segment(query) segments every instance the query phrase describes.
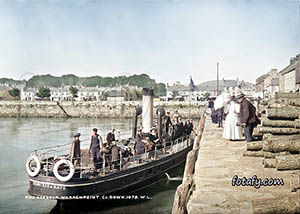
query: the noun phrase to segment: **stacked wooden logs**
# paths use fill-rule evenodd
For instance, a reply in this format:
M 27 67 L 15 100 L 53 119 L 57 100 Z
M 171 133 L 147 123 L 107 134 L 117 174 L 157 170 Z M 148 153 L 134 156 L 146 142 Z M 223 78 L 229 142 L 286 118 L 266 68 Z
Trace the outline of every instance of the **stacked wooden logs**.
M 255 128 L 254 135 L 262 135 L 262 141 L 258 141 L 247 143 L 247 151 L 243 155 L 245 156 L 264 157 L 263 164 L 265 168 L 275 168 L 278 170 L 300 170 L 300 154 L 299 156 L 300 148 L 300 95 L 299 91 L 294 93 L 276 93 L 274 98 L 269 101 L 261 118 L 261 125 Z

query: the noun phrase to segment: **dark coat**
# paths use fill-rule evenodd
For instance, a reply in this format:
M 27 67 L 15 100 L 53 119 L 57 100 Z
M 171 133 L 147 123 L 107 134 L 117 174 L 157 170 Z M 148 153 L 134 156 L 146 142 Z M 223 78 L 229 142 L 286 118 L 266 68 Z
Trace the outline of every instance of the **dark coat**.
M 121 150 L 121 148 L 119 146 L 115 145 L 113 145 L 111 149 L 112 161 L 115 162 L 113 161 L 118 161 L 120 157 L 119 154 L 119 153 Z
M 147 149 L 146 145 L 142 142 L 141 141 L 137 141 L 135 145 L 135 150 L 137 155 L 145 153 Z
M 167 116 L 166 121 L 166 126 L 168 126 L 172 125 L 172 123 L 170 117 L 171 116 Z
M 80 152 L 81 154 L 80 149 L 80 140 L 74 140 L 71 145 L 70 153 L 71 157 L 71 161 L 73 158 L 79 158 L 81 156 Z
M 90 151 L 92 148 L 100 148 L 100 146 L 99 135 L 97 134 L 96 136 L 92 135 L 91 138 L 90 149 L 89 147 Z
M 240 117 L 241 123 L 248 124 L 252 123 L 256 123 L 258 120 L 257 116 L 256 115 L 256 109 L 252 103 L 246 99 L 244 99 L 240 104 Z

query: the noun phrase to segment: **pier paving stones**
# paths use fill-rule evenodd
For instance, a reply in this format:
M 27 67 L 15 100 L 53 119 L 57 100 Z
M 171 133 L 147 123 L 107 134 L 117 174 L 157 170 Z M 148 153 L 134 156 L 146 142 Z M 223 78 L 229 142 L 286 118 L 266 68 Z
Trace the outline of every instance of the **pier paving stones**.
M 187 210 L 189 214 L 212 213 L 252 213 L 252 200 L 260 198 L 264 198 L 282 195 L 291 192 L 291 188 L 290 182 L 291 174 L 295 172 L 291 170 L 287 171 L 277 171 L 276 169 L 264 168 L 262 163 L 263 157 L 243 157 L 242 154 L 246 149 L 246 141 L 230 141 L 222 138 L 223 129 L 216 127 L 216 125 L 211 123 L 210 119 L 207 119 L 199 150 L 198 157 L 195 167 L 194 182 L 194 190 L 187 204 Z M 284 180 L 284 186 L 261 186 L 258 190 L 253 186 L 232 186 L 232 178 L 236 175 L 241 177 L 251 178 L 255 175 L 259 178 L 280 178 Z

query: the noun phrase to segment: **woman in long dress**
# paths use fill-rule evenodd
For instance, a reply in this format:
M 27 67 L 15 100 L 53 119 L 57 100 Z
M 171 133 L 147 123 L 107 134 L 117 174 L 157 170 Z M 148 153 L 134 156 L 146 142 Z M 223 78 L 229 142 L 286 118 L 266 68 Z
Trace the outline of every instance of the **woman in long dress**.
M 228 107 L 228 113 L 226 117 L 225 122 L 223 133 L 223 138 L 230 140 L 240 140 L 242 137 L 242 130 L 240 126 L 237 126 L 237 123 L 240 123 L 240 115 L 239 117 L 240 109 L 240 104 L 239 104 L 235 101 L 234 97 L 232 97 Z

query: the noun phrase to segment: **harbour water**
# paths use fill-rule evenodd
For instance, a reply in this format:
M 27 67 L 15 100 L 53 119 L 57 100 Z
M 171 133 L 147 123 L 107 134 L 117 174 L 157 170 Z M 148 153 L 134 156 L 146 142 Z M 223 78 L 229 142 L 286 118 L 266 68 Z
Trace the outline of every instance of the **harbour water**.
M 25 163 L 31 151 L 48 146 L 52 146 L 71 142 L 73 133 L 77 132 L 81 132 L 81 139 L 89 139 L 92 128 L 97 127 L 101 135 L 106 134 L 112 126 L 116 128 L 117 132 L 121 132 L 121 138 L 131 136 L 132 120 L 86 119 L 64 119 L 42 118 L 1 118 L 0 123 L 0 213 L 49 213 L 54 211 L 56 206 L 56 201 L 51 200 L 31 199 L 26 199 L 28 186 L 28 177 L 25 168 Z M 140 201 L 132 201 L 124 203 L 114 203 L 113 201 L 105 202 L 101 202 L 101 206 L 91 207 L 84 207 L 81 209 L 72 210 L 71 213 L 123 213 L 170 213 L 176 188 L 181 183 L 177 181 L 169 182 L 165 180 L 158 183 L 138 192 L 137 194 L 149 196 L 151 199 Z M 174 172 L 173 176 L 182 176 L 183 170 L 183 166 Z

